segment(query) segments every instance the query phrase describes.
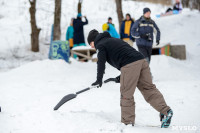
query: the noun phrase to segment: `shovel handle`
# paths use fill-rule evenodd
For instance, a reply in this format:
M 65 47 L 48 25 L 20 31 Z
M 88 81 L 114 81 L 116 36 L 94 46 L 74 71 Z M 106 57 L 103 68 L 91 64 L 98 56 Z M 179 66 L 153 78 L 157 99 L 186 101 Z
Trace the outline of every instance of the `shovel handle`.
M 77 94 L 77 95 L 84 92 L 89 90 L 93 88 L 97 88 L 98 86 L 97 84 L 96 86 L 92 86 L 85 89 L 81 90 L 75 93 Z
M 81 90 L 75 93 L 77 94 L 77 95 L 86 91 L 90 90 L 90 87 L 87 88 L 82 90 Z

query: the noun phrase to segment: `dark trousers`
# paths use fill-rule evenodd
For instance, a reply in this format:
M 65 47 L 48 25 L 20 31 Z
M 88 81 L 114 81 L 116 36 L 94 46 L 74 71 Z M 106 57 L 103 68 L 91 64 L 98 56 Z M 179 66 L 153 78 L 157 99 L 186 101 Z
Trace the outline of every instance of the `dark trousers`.
M 140 53 L 142 53 L 150 65 L 151 56 L 152 52 L 152 46 L 138 46 L 138 49 Z
M 173 10 L 170 8 L 169 7 L 166 11 L 167 14 L 169 12 Z

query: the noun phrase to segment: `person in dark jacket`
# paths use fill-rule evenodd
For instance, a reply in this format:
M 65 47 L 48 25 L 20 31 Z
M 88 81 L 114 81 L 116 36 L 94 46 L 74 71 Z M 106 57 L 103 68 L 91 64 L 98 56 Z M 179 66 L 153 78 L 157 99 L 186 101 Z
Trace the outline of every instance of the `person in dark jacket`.
M 134 24 L 131 30 L 131 34 L 136 40 L 136 42 L 138 49 L 144 56 L 148 62 L 149 63 L 150 63 L 152 51 L 153 39 L 154 38 L 153 33 L 155 28 L 157 32 L 156 41 L 157 45 L 159 45 L 160 39 L 160 31 L 157 25 L 156 24 L 150 17 L 151 12 L 149 8 L 145 8 L 144 7 L 143 12 L 144 15 L 139 18 Z
M 83 26 L 88 24 L 88 21 L 85 15 L 84 17 L 86 21 L 84 22 L 81 20 L 82 16 L 80 12 L 77 16 L 77 19 L 74 19 L 73 22 L 74 33 L 73 38 L 74 36 L 73 40 L 74 38 L 73 42 L 74 40 L 74 47 L 79 46 L 86 46 L 84 38 L 84 35 Z
M 136 87 L 140 90 L 144 97 L 146 101 L 158 111 L 160 112 L 160 114 L 162 125 L 161 127 L 168 127 L 173 113 L 169 106 L 167 106 L 163 96 L 160 92 L 152 82 L 152 79 L 148 63 L 144 58 L 144 57 L 141 53 L 137 51 L 127 43 L 120 39 L 112 38 L 108 32 L 100 33 L 96 29 L 90 31 L 87 40 L 91 47 L 96 49 L 97 51 L 98 62 L 97 63 L 97 80 L 91 86 L 97 86 L 102 87 L 102 81 L 105 70 L 105 63 L 108 62 L 112 66 L 116 68 L 121 71 L 120 81 L 121 103 L 121 122 L 125 124 L 130 124 L 135 125 L 135 106 L 134 97 L 133 97 Z
M 122 22 L 120 32 L 120 38 L 126 42 L 131 46 L 133 46 L 134 39 L 131 35 L 131 27 L 132 27 L 134 23 L 133 19 L 131 19 L 131 16 L 128 12 L 126 15 L 126 19 Z

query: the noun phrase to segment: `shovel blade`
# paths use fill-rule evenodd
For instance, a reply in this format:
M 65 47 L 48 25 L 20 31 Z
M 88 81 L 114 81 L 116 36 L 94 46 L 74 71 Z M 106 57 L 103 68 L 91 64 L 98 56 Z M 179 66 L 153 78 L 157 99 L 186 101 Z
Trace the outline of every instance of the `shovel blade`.
M 65 96 L 60 100 L 60 101 L 54 108 L 54 110 L 58 110 L 62 105 L 70 100 L 74 99 L 74 97 L 75 99 L 77 95 L 75 94 L 69 94 Z

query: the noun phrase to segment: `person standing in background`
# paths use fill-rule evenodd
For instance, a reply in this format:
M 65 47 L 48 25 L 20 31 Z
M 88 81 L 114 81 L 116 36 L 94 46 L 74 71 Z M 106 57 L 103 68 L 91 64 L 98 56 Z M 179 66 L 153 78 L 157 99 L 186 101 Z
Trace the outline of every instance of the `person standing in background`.
M 74 32 L 73 25 L 73 19 L 72 17 L 70 25 L 67 29 L 66 35 L 66 39 L 69 43 L 70 49 L 74 48 L 73 47 L 73 36 Z
M 112 18 L 110 17 L 108 18 L 108 22 L 102 25 L 103 32 L 107 31 L 107 33 L 108 31 L 111 36 L 112 37 L 116 38 L 120 38 L 120 37 L 115 28 L 115 26 L 112 22 Z
M 122 22 L 121 26 L 120 35 L 121 39 L 128 43 L 130 46 L 133 46 L 133 42 L 135 41 L 133 37 L 131 35 L 131 27 L 132 27 L 134 23 L 133 19 L 131 19 L 131 16 L 128 12 L 126 15 L 126 19 Z
M 80 19 L 82 19 L 82 14 L 80 13 L 78 13 L 77 17 L 78 18 L 73 20 L 74 35 L 73 33 L 74 39 L 74 46 L 72 47 L 82 46 L 86 46 L 84 37 L 84 33 L 83 26 L 88 24 L 88 21 L 86 17 L 87 16 L 83 16 L 85 18 L 85 22 L 84 22 Z
M 114 28 L 115 26 L 112 22 L 112 18 L 110 16 L 108 19 L 108 23 L 107 21 L 108 24 L 112 24 Z
M 160 41 L 160 31 L 158 27 L 154 21 L 150 18 L 151 12 L 152 11 L 148 8 L 144 8 L 143 11 L 143 16 L 140 17 L 134 24 L 131 30 L 131 34 L 136 40 L 136 42 L 139 52 L 141 52 L 144 56 L 150 65 L 151 56 L 152 52 L 153 41 L 154 35 L 153 37 L 154 30 L 155 28 L 157 32 L 156 41 L 157 45 L 159 45 Z

